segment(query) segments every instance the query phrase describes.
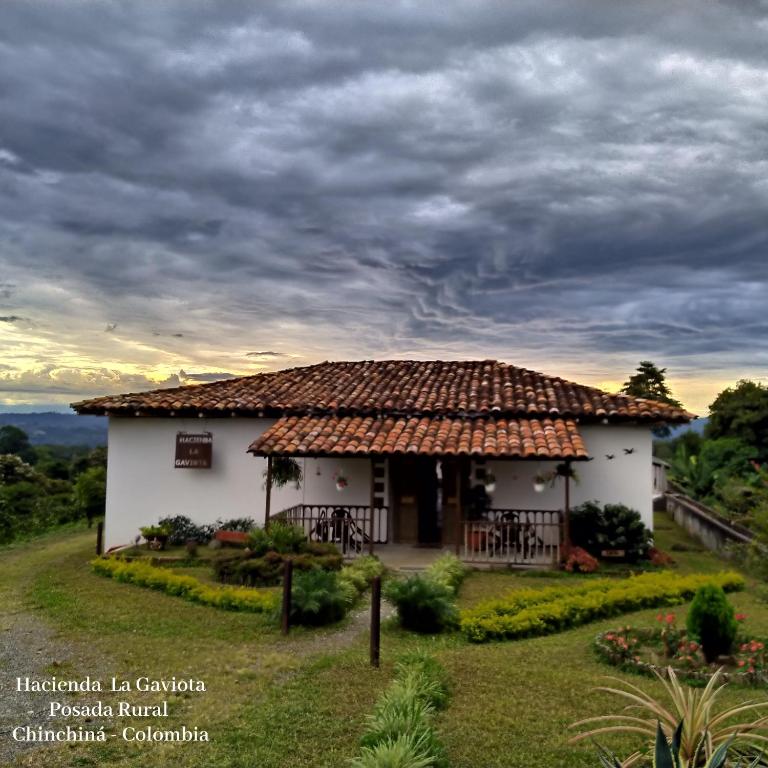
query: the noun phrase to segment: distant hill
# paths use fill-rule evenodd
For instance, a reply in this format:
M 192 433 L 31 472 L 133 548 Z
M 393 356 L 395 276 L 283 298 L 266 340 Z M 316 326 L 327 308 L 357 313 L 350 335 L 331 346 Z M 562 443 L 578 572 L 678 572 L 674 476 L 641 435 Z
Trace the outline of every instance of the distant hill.
M 0 426 L 11 425 L 21 428 L 29 435 L 32 444 L 79 445 L 94 447 L 107 445 L 107 435 L 108 419 L 98 416 L 79 416 L 73 413 L 42 412 L 38 413 L 8 413 L 0 412 Z
M 708 418 L 699 418 L 688 424 L 684 424 L 676 427 L 672 427 L 670 436 L 664 439 L 670 440 L 675 438 L 686 432 L 692 431 L 702 435 L 709 420 Z

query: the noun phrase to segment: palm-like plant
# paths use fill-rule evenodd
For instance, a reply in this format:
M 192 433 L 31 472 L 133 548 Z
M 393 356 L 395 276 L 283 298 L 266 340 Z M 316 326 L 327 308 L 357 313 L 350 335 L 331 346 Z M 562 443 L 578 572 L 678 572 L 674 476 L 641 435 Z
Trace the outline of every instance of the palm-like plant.
M 573 723 L 572 728 L 590 726 L 589 730 L 584 731 L 571 738 L 572 743 L 609 732 L 635 733 L 646 736 L 652 744 L 660 727 L 665 738 L 672 738 L 679 728 L 679 768 L 696 768 L 712 758 L 721 746 L 726 745 L 749 750 L 759 750 L 768 743 L 768 715 L 756 713 L 768 707 L 768 701 L 751 700 L 732 707 L 717 709 L 718 699 L 725 685 L 720 683 L 723 672 L 722 668 L 713 674 L 704 689 L 694 689 L 682 685 L 670 667 L 667 680 L 661 673 L 656 673 L 670 699 L 670 705 L 658 701 L 635 685 L 617 678 L 611 678 L 623 687 L 599 687 L 595 689 L 619 696 L 630 703 L 622 711 L 633 714 L 612 714 L 589 718 Z M 635 765 L 646 755 L 646 751 L 635 753 L 619 764 L 623 768 Z M 754 719 L 747 722 L 732 720 L 750 714 Z
M 669 744 L 658 722 L 653 757 L 653 768 L 683 768 L 680 755 L 683 722 L 681 721 L 677 727 Z M 725 768 L 729 750 L 733 737 L 720 745 L 701 768 Z M 616 756 L 598 745 L 601 768 L 623 768 L 627 764 L 621 762 Z M 744 768 L 759 768 L 762 764 L 762 755 L 757 755 L 749 765 L 744 764 Z M 734 768 L 740 768 L 742 762 L 740 758 Z

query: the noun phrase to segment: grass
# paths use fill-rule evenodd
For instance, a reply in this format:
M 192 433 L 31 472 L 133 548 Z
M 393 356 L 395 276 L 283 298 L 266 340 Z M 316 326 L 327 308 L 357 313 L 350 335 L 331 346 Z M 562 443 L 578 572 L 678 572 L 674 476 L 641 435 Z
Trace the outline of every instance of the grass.
M 17 765 L 65 767 L 100 765 L 193 768 L 212 765 L 222 768 L 285 768 L 296 766 L 338 766 L 357 753 L 365 718 L 392 677 L 395 658 L 416 647 L 426 647 L 448 671 L 452 689 L 451 705 L 437 717 L 437 729 L 453 768 L 542 768 L 595 766 L 594 750 L 588 745 L 568 746 L 566 726 L 578 718 L 609 711 L 613 703 L 608 695 L 590 692 L 603 675 L 614 674 L 653 689 L 653 681 L 616 671 L 597 662 L 589 645 L 596 632 L 624 623 L 652 624 L 657 611 L 646 611 L 541 638 L 472 647 L 456 634 L 420 639 L 386 621 L 382 641 L 382 669 L 371 669 L 367 663 L 367 632 L 348 633 L 344 626 L 323 630 L 296 630 L 287 640 L 279 635 L 270 617 L 217 610 L 94 575 L 88 566 L 96 533 L 80 530 L 49 535 L 29 543 L 0 550 L 0 629 L 12 623 L 14 611 L 32 610 L 51 624 L 61 638 L 86 650 L 85 660 L 66 668 L 66 676 L 191 676 L 206 680 L 207 693 L 173 698 L 171 722 L 141 721 L 142 725 L 205 727 L 211 733 L 211 743 L 131 746 L 117 739 L 102 745 L 60 746 L 23 757 Z M 474 572 L 462 585 L 459 601 L 463 608 L 520 586 L 533 587 L 575 582 L 592 577 L 555 574 L 536 575 L 507 572 Z M 724 562 L 694 545 L 663 516 L 657 529 L 657 545 L 675 557 L 679 572 L 723 570 Z M 747 613 L 749 630 L 768 637 L 768 608 L 749 590 L 731 597 L 736 608 Z M 605 739 L 622 753 L 638 745 L 631 739 Z M 734 687 L 726 693 L 729 703 L 750 697 L 753 692 Z M 689 548 L 685 551 L 670 551 L 673 543 Z
M 598 632 L 628 623 L 654 626 L 657 610 L 645 610 L 619 618 L 598 622 L 548 637 L 478 646 L 459 646 L 437 655 L 455 684 L 452 704 L 439 720 L 453 768 L 495 767 L 516 768 L 567 766 L 577 768 L 597 765 L 594 749 L 588 744 L 567 745 L 566 727 L 577 719 L 607 712 L 616 706 L 609 695 L 591 691 L 605 675 L 616 675 L 661 694 L 661 686 L 654 681 L 618 671 L 599 663 L 590 649 L 591 640 Z M 691 549 L 671 552 L 676 561 L 675 569 L 681 572 L 712 572 L 734 566 L 701 549 L 663 515 L 657 516 L 656 545 L 667 552 L 675 542 Z M 563 584 L 560 574 L 536 578 L 512 573 L 475 573 L 465 584 L 460 602 L 471 606 L 484 596 L 499 595 L 517 586 Z M 747 613 L 749 629 L 757 635 L 768 636 L 768 607 L 758 600 L 749 586 L 745 592 L 728 596 L 738 610 Z M 640 745 L 632 738 L 606 737 L 605 742 L 622 754 L 628 754 Z M 733 703 L 755 696 L 755 691 L 733 686 L 725 692 L 724 700 Z M 675 609 L 678 616 L 685 616 L 687 605 Z M 588 576 L 568 576 L 573 581 L 592 578 Z

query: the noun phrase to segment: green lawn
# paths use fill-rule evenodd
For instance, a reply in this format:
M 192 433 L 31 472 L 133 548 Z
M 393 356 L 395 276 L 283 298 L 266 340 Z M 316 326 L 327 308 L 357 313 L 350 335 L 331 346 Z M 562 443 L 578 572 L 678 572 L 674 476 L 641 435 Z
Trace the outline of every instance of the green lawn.
M 385 623 L 382 645 L 383 667 L 376 671 L 367 665 L 367 634 L 347 627 L 297 632 L 283 639 L 267 616 L 220 611 L 93 575 L 88 567 L 95 533 L 79 531 L 53 535 L 0 552 L 0 621 L 9 626 L 16 611 L 32 610 L 53 625 L 61 637 L 88 650 L 79 668 L 67 668 L 66 676 L 99 675 L 204 678 L 209 688 L 205 694 L 174 698 L 171 723 L 203 726 L 211 733 L 211 744 L 129 746 L 117 739 L 102 745 L 62 746 L 19 759 L 18 766 L 159 766 L 237 768 L 341 765 L 355 753 L 366 715 L 389 682 L 395 657 L 417 645 L 429 647 L 452 676 L 453 695 L 449 706 L 437 719 L 453 768 L 596 766 L 591 746 L 567 746 L 566 726 L 573 720 L 610 709 L 610 697 L 590 691 L 603 675 L 613 673 L 595 660 L 589 643 L 598 631 L 627 622 L 652 623 L 657 611 L 646 611 L 543 638 L 472 646 L 457 635 L 421 639 Z M 475 571 L 463 585 L 460 600 L 463 607 L 520 586 L 535 587 L 590 577 Z M 682 572 L 719 570 L 727 566 L 686 539 L 666 518 L 659 518 L 657 545 L 673 554 Z M 768 637 L 768 608 L 747 592 L 732 596 L 734 604 L 749 615 L 749 627 Z M 733 687 L 728 698 L 735 701 L 755 694 Z M 636 743 L 614 741 L 609 744 L 630 751 Z M 620 675 L 650 687 L 649 679 Z

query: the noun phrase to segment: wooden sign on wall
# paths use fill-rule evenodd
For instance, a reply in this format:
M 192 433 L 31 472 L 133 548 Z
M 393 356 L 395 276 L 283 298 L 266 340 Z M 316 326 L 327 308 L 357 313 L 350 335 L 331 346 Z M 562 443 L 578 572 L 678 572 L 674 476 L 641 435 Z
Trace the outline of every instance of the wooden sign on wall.
M 212 434 L 208 432 L 195 434 L 180 432 L 176 436 L 175 468 L 212 468 Z

